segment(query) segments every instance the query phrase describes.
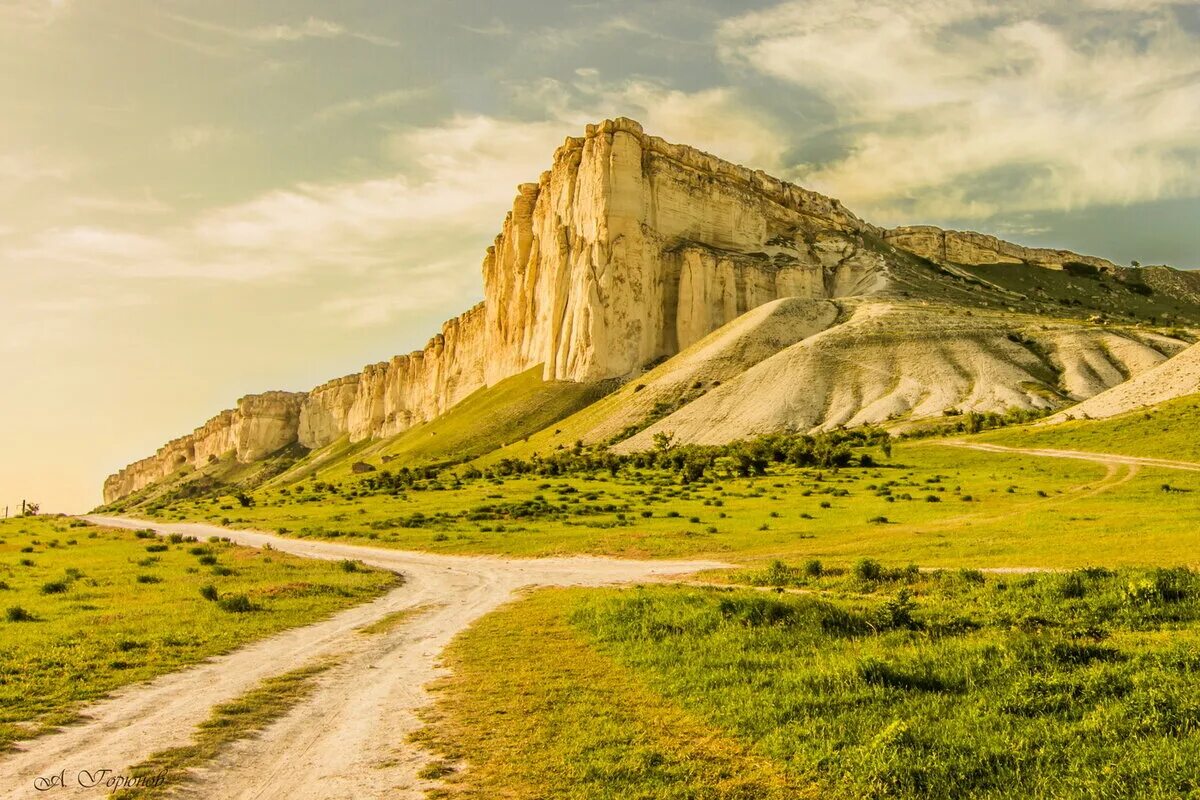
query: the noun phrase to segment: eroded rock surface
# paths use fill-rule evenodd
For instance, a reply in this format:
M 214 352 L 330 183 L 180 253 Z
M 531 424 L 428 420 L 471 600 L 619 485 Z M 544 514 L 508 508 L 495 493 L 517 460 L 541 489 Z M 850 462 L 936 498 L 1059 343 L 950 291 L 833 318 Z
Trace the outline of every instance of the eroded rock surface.
M 482 261 L 484 301 L 445 324 L 423 349 L 327 382 L 302 395 L 277 392 L 249 396 L 187 436 L 169 442 L 153 456 L 128 466 L 105 481 L 105 502 L 115 500 L 167 475 L 185 463 L 196 467 L 232 451 L 240 461 L 254 461 L 292 443 L 316 449 L 346 437 L 353 441 L 394 435 L 438 416 L 475 391 L 541 365 L 545 380 L 588 382 L 631 376 L 688 348 L 749 311 L 782 298 L 819 300 L 891 293 L 899 248 L 937 262 L 965 264 L 1020 263 L 1056 269 L 1080 263 L 1107 271 L 1119 268 L 1107 261 L 1062 251 L 1021 247 L 983 234 L 916 227 L 883 230 L 861 220 L 835 200 L 688 147 L 645 134 L 638 123 L 622 118 L 588 126 L 583 137 L 566 139 L 537 183 L 522 184 L 498 235 Z M 1082 396 L 1085 385 L 1101 390 L 1121 374 L 1098 357 L 1069 375 L 1065 391 Z M 932 404 L 907 397 L 891 405 L 920 408 Z M 1164 286 L 1181 281 L 1167 271 L 1153 279 Z M 841 422 L 860 420 L 852 411 Z

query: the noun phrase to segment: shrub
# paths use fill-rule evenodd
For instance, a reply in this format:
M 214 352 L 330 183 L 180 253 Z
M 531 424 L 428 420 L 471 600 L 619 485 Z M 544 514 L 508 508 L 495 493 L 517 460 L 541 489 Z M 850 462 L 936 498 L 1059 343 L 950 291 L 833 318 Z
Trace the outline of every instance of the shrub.
M 780 560 L 774 560 L 763 573 L 762 582 L 767 585 L 776 586 L 783 586 L 792 582 L 795 576 L 795 571 Z
M 183 535 L 178 533 L 171 533 L 167 538 L 170 543 L 177 544 L 183 543 L 184 539 Z
M 244 613 L 253 611 L 258 609 L 244 593 L 238 595 L 233 595 L 217 601 L 220 608 L 225 611 L 232 613 Z
M 219 596 L 216 587 L 212 584 L 208 584 L 199 588 L 199 592 L 203 599 L 210 601 L 217 601 Z
M 65 593 L 68 589 L 68 584 L 64 581 L 54 581 L 52 582 L 48 582 L 42 585 L 41 590 L 42 594 L 58 594 Z
M 168 545 L 164 544 L 152 544 L 145 547 L 146 551 L 151 553 L 164 552 L 169 549 Z
M 912 599 L 911 593 L 905 588 L 901 588 L 894 598 L 890 599 L 883 604 L 879 611 L 880 626 L 886 628 L 910 628 L 914 626 L 912 613 L 916 606 Z
M 340 561 L 340 568 L 345 572 L 352 573 L 360 571 L 360 562 L 348 559 L 344 559 Z
M 136 579 L 138 583 L 145 584 L 152 584 L 161 583 L 162 579 L 158 576 L 146 574 L 139 574 Z
M 33 615 L 25 609 L 19 606 L 8 607 L 6 614 L 7 622 L 13 622 L 34 621 Z
M 201 565 L 210 566 L 217 564 L 217 557 L 212 554 L 206 554 L 199 557 L 198 561 Z
M 883 576 L 883 568 L 878 562 L 868 558 L 863 558 L 855 563 L 853 569 L 853 575 L 858 579 L 862 581 L 871 582 L 879 581 Z
M 824 573 L 822 562 L 816 559 L 809 559 L 804 564 L 802 568 L 803 573 L 807 576 L 814 577 L 819 577 Z

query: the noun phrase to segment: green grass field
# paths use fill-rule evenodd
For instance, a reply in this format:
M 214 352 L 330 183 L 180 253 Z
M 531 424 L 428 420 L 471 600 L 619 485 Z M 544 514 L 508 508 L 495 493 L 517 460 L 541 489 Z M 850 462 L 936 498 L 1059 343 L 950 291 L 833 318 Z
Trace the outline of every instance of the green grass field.
M 1097 463 L 974 452 L 925 441 L 897 444 L 890 460 L 873 450 L 881 466 L 823 470 L 774 465 L 757 478 L 710 478 L 684 485 L 673 472 L 654 469 L 561 476 L 460 477 L 462 468 L 393 492 L 367 491 L 360 476 L 340 482 L 313 481 L 253 492 L 254 506 L 244 507 L 230 497 L 181 502 L 155 511 L 158 519 L 208 521 L 306 536 L 450 553 L 498 553 L 525 556 L 582 553 L 638 557 L 710 556 L 742 562 L 782 557 L 813 557 L 848 562 L 861 556 L 910 561 L 927 566 L 1024 567 L 1193 563 L 1200 511 L 1191 499 L 1200 487 L 1200 474 L 1144 469 L 1110 471 Z
M 171 541 L 54 518 L 13 518 L 0 523 L 0 694 L 0 747 L 72 721 L 80 707 L 121 686 L 163 674 L 289 627 L 309 623 L 376 596 L 397 582 L 393 574 L 359 567 L 350 572 L 337 563 L 305 559 L 217 542 Z
M 806 594 L 659 586 L 608 590 L 547 590 L 496 613 L 455 642 L 449 657 L 456 674 L 442 683 L 426 740 L 454 766 L 464 759 L 470 767 L 451 776 L 447 795 L 523 797 L 756 798 L 790 797 L 869 798 L 1187 797 L 1200 792 L 1200 576 L 1185 570 L 1088 572 L 988 577 L 973 571 L 924 574 L 867 564 L 840 574 L 803 578 L 803 569 L 775 566 Z
M 698 476 L 688 471 L 696 450 L 622 461 L 565 441 L 533 456 L 570 432 L 558 428 L 438 472 L 412 453 L 358 475 L 348 465 L 418 441 L 411 436 L 369 445 L 335 442 L 315 475 L 285 474 L 238 494 L 145 498 L 129 511 L 161 519 L 206 521 L 297 536 L 445 553 L 495 553 L 526 557 L 581 553 L 630 557 L 709 557 L 734 565 L 703 577 L 711 584 L 539 591 L 483 619 L 453 643 L 420 743 L 438 754 L 422 775 L 447 781 L 435 794 L 448 797 L 683 798 L 1168 798 L 1200 796 L 1200 678 L 1199 472 L 967 450 L 943 439 L 852 439 L 839 468 L 802 466 L 789 456 L 744 469 L 753 445 L 714 456 Z M 1195 397 L 1111 420 L 1003 428 L 963 440 L 1200 461 L 1194 430 L 1200 403 Z
M 992 432 L 978 436 L 979 440 L 1016 447 L 1069 449 L 1175 460 L 1200 462 L 1200 437 L 1197 433 L 1197 422 L 1200 418 L 1200 395 L 1191 395 L 1149 408 L 1102 420 L 1079 420 L 1048 426 L 1029 426 Z

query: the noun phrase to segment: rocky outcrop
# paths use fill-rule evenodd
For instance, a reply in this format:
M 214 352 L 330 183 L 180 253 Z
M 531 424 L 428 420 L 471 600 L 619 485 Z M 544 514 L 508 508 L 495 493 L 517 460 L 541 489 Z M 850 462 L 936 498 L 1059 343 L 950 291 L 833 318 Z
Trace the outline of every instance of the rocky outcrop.
M 307 394 L 274 391 L 241 398 L 235 409 L 223 411 L 189 434 L 170 441 L 151 456 L 133 463 L 106 479 L 103 489 L 104 503 L 109 503 L 164 478 L 183 466 L 199 467 L 230 452 L 239 462 L 250 462 L 259 460 L 295 442 L 302 404 Z
M 184 463 L 197 464 L 230 451 L 249 461 L 293 442 L 315 449 L 347 436 L 352 441 L 394 435 L 438 416 L 475 391 L 539 366 L 546 380 L 590 382 L 633 375 L 686 348 L 750 310 L 779 298 L 829 299 L 888 291 L 893 274 L 890 244 L 928 258 L 962 263 L 1025 262 L 1054 268 L 1077 261 L 1108 269 L 1109 262 L 1058 251 L 1023 248 L 987 236 L 928 228 L 880 229 L 859 219 L 835 200 L 691 148 L 647 135 L 635 121 L 620 118 L 587 127 L 584 137 L 566 139 L 537 183 L 522 184 L 499 233 L 482 262 L 484 302 L 448 322 L 425 348 L 321 385 L 304 395 L 269 394 L 255 397 L 288 397 L 285 412 L 260 411 L 252 398 L 106 480 L 105 497 L 109 502 L 168 474 Z
M 1029 248 L 977 232 L 945 230 L 931 226 L 909 226 L 886 230 L 882 236 L 887 243 L 938 263 L 954 263 L 968 266 L 999 263 L 1022 264 L 1060 270 L 1069 264 L 1082 264 L 1102 271 L 1115 272 L 1122 268 L 1105 259 L 1077 254 L 1070 251 L 1041 248 Z

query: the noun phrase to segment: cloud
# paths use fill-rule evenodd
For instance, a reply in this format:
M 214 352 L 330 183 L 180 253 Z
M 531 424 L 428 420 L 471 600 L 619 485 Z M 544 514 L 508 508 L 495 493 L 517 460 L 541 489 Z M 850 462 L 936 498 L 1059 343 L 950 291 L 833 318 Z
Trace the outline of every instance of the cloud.
M 265 193 L 245 201 L 204 211 L 182 224 L 165 229 L 118 228 L 94 225 L 53 227 L 25 240 L 0 246 L 0 262 L 25 264 L 38 269 L 122 279 L 150 278 L 240 282 L 285 280 L 319 272 L 364 276 L 390 270 L 398 276 L 433 265 L 459 287 L 460 273 L 469 277 L 469 285 L 479 286 L 478 267 L 489 239 L 496 233 L 521 181 L 535 180 L 566 133 L 559 123 L 522 123 L 481 116 L 453 118 L 441 124 L 391 134 L 388 150 L 404 169 L 393 174 L 358 181 L 300 184 Z M 393 286 L 408 286 L 399 276 Z
M 364 286 L 359 286 L 356 291 L 328 300 L 321 305 L 320 312 L 347 328 L 361 328 L 379 326 L 391 323 L 403 315 L 423 312 L 429 309 L 450 305 L 458 301 L 461 305 L 460 311 L 465 311 L 469 304 L 464 298 L 477 297 L 480 293 L 479 277 L 472 271 L 466 270 L 458 260 L 452 259 L 444 261 L 435 261 L 413 268 L 400 270 L 392 269 L 372 273 Z M 403 284 L 404 292 L 396 291 L 396 286 Z
M 344 119 L 379 110 L 403 106 L 413 101 L 427 97 L 431 94 L 431 90 L 425 86 L 420 88 L 407 88 L 378 93 L 368 97 L 354 98 L 324 107 L 313 114 L 313 122 L 327 123 Z
M 551 166 L 553 150 L 569 135 L 581 135 L 585 123 L 623 114 L 641 119 L 652 133 L 695 144 L 767 169 L 778 164 L 786 139 L 776 127 L 725 89 L 688 93 L 646 81 L 605 84 L 585 73 L 576 84 L 545 83 L 526 87 L 525 95 L 539 95 L 546 103 L 540 118 L 516 119 L 484 115 L 456 115 L 437 123 L 391 131 L 383 145 L 393 170 L 373 178 L 349 181 L 303 182 L 199 213 L 174 224 L 130 215 L 126 225 L 58 225 L 31 236 L 0 240 L 0 263 L 21 263 L 42 274 L 114 283 L 145 280 L 255 282 L 337 281 L 341 275 L 353 289 L 324 305 L 323 312 L 346 326 L 380 325 L 427 303 L 448 303 L 455 298 L 477 296 L 480 289 L 479 264 L 511 205 L 519 183 L 534 181 Z
M 494 17 L 490 22 L 484 25 L 473 26 L 467 25 L 460 25 L 462 29 L 482 36 L 491 37 L 506 37 L 512 35 L 513 29 L 504 22 Z
M 178 127 L 170 131 L 168 138 L 168 145 L 171 150 L 180 153 L 187 153 L 200 149 L 228 142 L 233 136 L 233 132 L 227 128 L 209 125 L 194 125 Z
M 562 131 L 578 136 L 586 124 L 620 116 L 631 117 L 640 122 L 648 133 L 714 153 L 722 158 L 769 171 L 782 171 L 790 139 L 787 132 L 773 116 L 732 88 L 720 87 L 691 92 L 676 89 L 664 83 L 642 78 L 613 82 L 602 81 L 594 69 L 580 68 L 571 82 L 547 79 L 531 84 L 516 84 L 510 89 L 531 114 L 541 115 L 563 137 Z
M 983 3 L 978 0 L 846 0 L 836 3 L 802 0 L 727 20 L 718 31 L 719 52 L 727 63 L 754 70 L 809 92 L 830 108 L 829 136 L 843 143 L 838 155 L 797 166 L 790 176 L 882 221 L 956 217 L 985 217 L 1002 213 L 1129 203 L 1200 193 L 1200 38 L 1179 25 L 1169 2 L 1090 0 L 1091 11 L 1068 14 L 1049 0 L 1018 4 Z
M 236 27 L 180 15 L 164 15 L 169 19 L 201 32 L 250 44 L 282 44 L 297 43 L 313 40 L 355 39 L 383 47 L 399 47 L 398 41 L 374 34 L 352 29 L 340 23 L 312 16 L 299 23 L 279 23 L 249 27 Z
M 64 159 L 54 157 L 39 151 L 0 153 L 0 185 L 10 188 L 21 185 L 46 181 L 61 182 L 69 180 L 75 172 L 75 166 Z
M 49 26 L 68 14 L 71 7 L 71 0 L 7 0 L 0 4 L 0 27 L 11 27 L 36 28 Z
M 277 24 L 249 29 L 240 33 L 247 38 L 264 42 L 297 42 L 309 39 L 331 39 L 348 37 L 362 40 L 380 46 L 394 47 L 399 45 L 396 41 L 375 35 L 351 30 L 338 23 L 311 16 L 298 25 L 290 24 Z

